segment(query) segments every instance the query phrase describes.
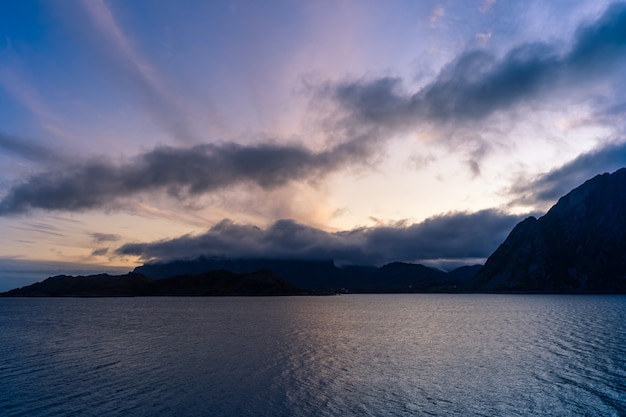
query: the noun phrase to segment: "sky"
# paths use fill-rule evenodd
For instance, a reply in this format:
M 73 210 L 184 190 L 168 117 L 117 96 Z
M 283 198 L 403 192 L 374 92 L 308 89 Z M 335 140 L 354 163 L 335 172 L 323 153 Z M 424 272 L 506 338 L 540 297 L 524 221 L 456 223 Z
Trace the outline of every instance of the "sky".
M 3 4 L 0 19 L 0 291 L 25 285 L 59 273 L 125 272 L 146 262 L 203 256 L 308 259 L 334 259 L 337 264 L 381 265 L 393 261 L 415 262 L 445 269 L 484 262 L 523 217 L 543 215 L 562 195 L 594 176 L 626 165 L 626 3 L 606 1 L 504 1 L 350 0 L 184 1 L 27 0 Z

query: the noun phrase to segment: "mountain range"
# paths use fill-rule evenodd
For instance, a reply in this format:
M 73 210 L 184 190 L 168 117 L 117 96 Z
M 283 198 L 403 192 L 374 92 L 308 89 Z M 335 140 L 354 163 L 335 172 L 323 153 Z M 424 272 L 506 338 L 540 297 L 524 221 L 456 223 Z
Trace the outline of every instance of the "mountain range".
M 598 175 L 566 194 L 541 218 L 529 217 L 516 225 L 507 238 L 487 260 L 485 265 L 466 266 L 446 272 L 418 264 L 395 262 L 380 267 L 366 266 L 338 266 L 332 261 L 269 259 L 229 259 L 200 257 L 192 260 L 179 260 L 163 263 L 148 263 L 123 276 L 98 275 L 89 277 L 53 277 L 30 286 L 0 294 L 4 296 L 87 295 L 273 295 L 320 294 L 344 292 L 373 293 L 440 292 L 557 293 L 626 293 L 626 167 L 613 173 Z
M 261 259 L 229 259 L 201 257 L 193 260 L 180 260 L 167 263 L 148 264 L 135 268 L 134 272 L 155 279 L 161 279 L 187 273 L 195 274 L 210 270 L 227 270 L 239 273 L 251 272 L 260 269 L 268 269 L 295 286 L 300 288 L 317 291 L 348 292 L 431 292 L 452 291 L 465 286 L 481 267 L 480 265 L 460 268 L 449 273 L 417 264 L 394 262 L 378 268 L 370 266 L 347 266 L 339 267 L 331 260 L 321 261 L 307 260 Z
M 223 270 L 205 272 L 198 274 L 183 274 L 160 280 L 151 279 L 141 274 L 131 272 L 125 275 L 112 276 L 107 274 L 74 277 L 62 275 L 49 278 L 41 282 L 1 294 L 7 296 L 35 297 L 56 296 L 91 297 L 122 296 L 254 296 L 303 295 L 308 293 L 286 282 L 268 270 L 258 270 L 251 273 L 243 273 L 239 274 Z

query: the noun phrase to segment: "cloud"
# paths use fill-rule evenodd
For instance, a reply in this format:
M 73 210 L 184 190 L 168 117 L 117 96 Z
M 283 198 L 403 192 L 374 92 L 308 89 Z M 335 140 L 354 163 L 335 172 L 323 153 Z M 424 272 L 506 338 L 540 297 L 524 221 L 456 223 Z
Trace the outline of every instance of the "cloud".
M 102 248 L 91 251 L 93 252 L 90 254 L 95 257 L 99 256 L 103 256 L 107 254 L 109 250 L 108 248 Z
M 435 23 L 442 18 L 445 14 L 445 9 L 442 5 L 437 5 L 433 10 L 429 18 L 430 22 L 433 24 Z
M 491 39 L 492 35 L 492 33 L 490 32 L 480 32 L 482 33 L 478 33 L 475 35 L 475 39 L 479 42 L 484 45 L 485 44 Z
M 195 136 L 189 126 L 189 121 L 186 115 L 187 111 L 181 99 L 171 87 L 159 69 L 135 46 L 130 37 L 119 23 L 111 7 L 103 0 L 81 0 L 82 7 L 93 24 L 90 28 L 95 28 L 105 42 L 97 45 L 94 51 L 101 55 L 106 66 L 116 77 L 126 80 L 133 90 L 138 91 L 147 108 L 158 124 L 177 139 L 189 142 L 195 142 Z M 212 112 L 213 108 L 205 110 Z
M 128 243 L 117 249 L 116 254 L 137 256 L 145 260 L 166 260 L 197 257 L 202 255 L 232 258 L 331 259 L 341 263 L 380 265 L 392 261 L 425 262 L 431 263 L 438 260 L 487 258 L 505 238 L 513 227 L 523 216 L 507 214 L 496 210 L 484 210 L 474 213 L 456 212 L 430 218 L 420 223 L 409 225 L 380 226 L 333 233 L 297 223 L 291 220 L 279 220 L 265 229 L 249 225 L 237 224 L 229 220 L 222 221 L 202 235 L 187 235 L 172 239 L 148 243 Z
M 0 215 L 21 214 L 33 209 L 78 211 L 88 209 L 109 207 L 120 199 L 131 197 L 143 192 L 154 191 L 164 191 L 178 198 L 185 198 L 218 191 L 233 186 L 244 184 L 255 185 L 267 190 L 279 187 L 296 180 L 315 180 L 348 164 L 359 163 L 371 153 L 370 144 L 365 140 L 342 143 L 321 152 L 314 152 L 303 147 L 294 145 L 261 144 L 252 146 L 229 144 L 218 145 L 208 144 L 183 148 L 159 147 L 124 163 L 116 163 L 102 159 L 61 167 L 32 176 L 22 183 L 8 190 L 0 202 Z
M 0 149 L 11 153 L 25 159 L 36 162 L 46 162 L 58 160 L 58 157 L 52 149 L 34 143 L 19 137 L 0 132 Z
M 483 0 L 482 4 L 479 10 L 480 10 L 481 13 L 485 13 L 489 11 L 496 2 L 496 0 Z
M 548 93 L 556 88 L 600 78 L 617 62 L 623 60 L 626 47 L 626 4 L 613 4 L 596 22 L 578 27 L 568 52 L 561 53 L 555 45 L 540 43 L 524 43 L 499 58 L 486 51 L 467 51 L 446 66 L 433 81 L 414 93 L 405 91 L 401 78 L 387 77 L 370 80 L 360 80 L 325 86 L 323 93 L 332 97 L 339 105 L 338 124 L 330 126 L 328 141 L 336 140 L 334 146 L 318 151 L 295 145 L 277 145 L 269 143 L 252 146 L 229 144 L 214 145 L 210 144 L 178 148 L 160 147 L 123 162 L 102 159 L 57 166 L 35 175 L 7 190 L 0 201 L 0 215 L 25 213 L 33 209 L 74 211 L 119 206 L 120 201 L 145 192 L 160 191 L 181 198 L 188 198 L 242 185 L 252 185 L 267 190 L 278 188 L 292 181 L 312 181 L 350 165 L 365 163 L 374 156 L 390 133 L 428 123 L 447 125 L 483 119 L 501 110 Z M 126 68 L 145 90 L 147 95 L 154 95 L 161 102 L 175 101 L 160 74 L 134 47 L 115 19 L 111 10 L 103 1 L 84 2 L 84 6 L 92 19 L 130 69 Z M 463 149 L 470 152 L 469 164 L 474 175 L 480 175 L 480 161 L 491 149 L 479 133 L 466 141 Z M 43 156 L 41 151 L 22 146 L 12 138 L 0 136 L 0 146 L 26 156 Z M 181 121 L 174 111 L 174 122 Z
M 329 83 L 319 88 L 320 96 L 330 100 L 337 107 L 333 114 L 336 125 L 348 136 L 353 129 L 362 133 L 369 129 L 369 136 L 378 137 L 381 143 L 389 138 L 421 129 L 440 131 L 440 145 L 446 146 L 454 151 L 468 154 L 468 167 L 474 176 L 481 174 L 481 162 L 494 146 L 488 117 L 514 114 L 520 105 L 537 104 L 539 99 L 546 101 L 575 95 L 584 89 L 618 79 L 620 65 L 626 64 L 626 3 L 614 3 L 594 22 L 578 26 L 568 48 L 563 48 L 562 43 L 529 42 L 520 44 L 498 57 L 488 50 L 467 50 L 447 64 L 431 82 L 412 92 L 407 89 L 402 78 L 390 76 L 375 78 L 352 79 L 337 83 Z M 599 104 L 593 100 L 591 107 Z
M 506 110 L 518 104 L 544 96 L 558 88 L 567 89 L 576 88 L 579 84 L 601 79 L 615 68 L 615 64 L 626 60 L 626 3 L 614 3 L 596 22 L 578 27 L 570 49 L 562 54 L 556 44 L 536 42 L 518 45 L 499 58 L 486 50 L 473 50 L 465 52 L 447 65 L 433 81 L 416 92 L 411 93 L 402 88 L 402 79 L 390 77 L 343 82 L 326 89 L 355 122 L 384 125 L 398 130 L 427 122 L 444 124 L 449 123 L 481 120 L 499 111 Z
M 55 124 L 59 124 L 59 119 L 52 110 L 45 102 L 35 88 L 24 80 L 21 74 L 24 70 L 21 68 L 14 68 L 5 64 L 0 69 L 0 85 L 16 99 L 23 106 L 39 118 L 47 123 Z
M 90 233 L 89 235 L 94 241 L 98 243 L 109 242 L 115 242 L 120 240 L 120 236 L 115 234 L 98 233 L 96 232 L 94 233 Z
M 533 205 L 538 204 L 553 204 L 561 197 L 594 176 L 607 172 L 611 172 L 626 166 L 626 142 L 612 143 L 583 154 L 571 161 L 549 172 L 534 178 L 520 177 L 509 191 L 515 198 L 511 204 Z
M 626 3 L 613 3 L 597 21 L 589 25 L 580 26 L 576 31 L 574 45 L 564 61 L 575 72 L 580 72 L 579 76 L 587 75 L 591 71 L 605 72 L 607 66 L 619 59 L 623 60 L 626 47 Z

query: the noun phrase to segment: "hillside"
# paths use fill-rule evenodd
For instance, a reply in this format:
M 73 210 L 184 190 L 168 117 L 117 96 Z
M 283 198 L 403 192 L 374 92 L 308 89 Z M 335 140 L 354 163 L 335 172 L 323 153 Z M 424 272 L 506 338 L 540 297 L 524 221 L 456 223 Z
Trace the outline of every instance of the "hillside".
M 484 292 L 518 292 L 601 293 L 626 292 L 626 167 L 611 174 L 597 175 L 563 197 L 543 216 L 538 219 L 530 217 L 519 223 L 500 247 L 490 256 L 482 269 L 471 282 L 470 290 Z
M 275 274 L 296 287 L 316 291 L 340 291 L 361 293 L 456 292 L 467 283 L 479 268 L 478 266 L 459 268 L 450 272 L 446 272 L 419 264 L 395 262 L 379 267 L 354 265 L 339 267 L 335 265 L 333 261 L 257 259 L 229 259 L 200 257 L 192 260 L 179 260 L 162 263 L 151 263 L 135 268 L 134 272 L 142 274 L 154 279 L 162 279 L 177 274 L 199 273 L 219 269 L 224 269 L 239 273 L 249 272 L 260 268 L 270 270 Z
M 228 271 L 220 270 L 196 274 L 178 275 L 170 278 L 159 280 L 154 280 L 137 273 L 129 273 L 125 275 L 113 276 L 106 274 L 87 276 L 68 276 L 62 275 L 49 278 L 41 282 L 0 294 L 6 297 L 58 297 L 63 296 L 86 297 L 123 296 L 223 296 L 296 295 L 303 294 L 303 291 L 285 282 L 266 270 L 255 271 L 250 273 L 238 274 Z

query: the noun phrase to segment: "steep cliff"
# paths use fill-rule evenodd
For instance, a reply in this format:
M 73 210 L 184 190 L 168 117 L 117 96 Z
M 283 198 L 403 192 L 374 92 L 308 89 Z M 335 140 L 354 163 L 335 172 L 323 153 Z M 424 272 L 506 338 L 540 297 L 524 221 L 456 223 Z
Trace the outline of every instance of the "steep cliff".
M 563 197 L 543 216 L 538 219 L 531 217 L 519 223 L 500 247 L 490 256 L 485 265 L 471 282 L 470 287 L 474 291 L 565 292 L 577 293 L 598 292 L 626 292 L 626 167 L 611 174 L 597 175 Z

